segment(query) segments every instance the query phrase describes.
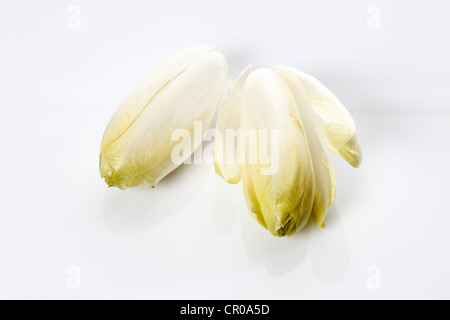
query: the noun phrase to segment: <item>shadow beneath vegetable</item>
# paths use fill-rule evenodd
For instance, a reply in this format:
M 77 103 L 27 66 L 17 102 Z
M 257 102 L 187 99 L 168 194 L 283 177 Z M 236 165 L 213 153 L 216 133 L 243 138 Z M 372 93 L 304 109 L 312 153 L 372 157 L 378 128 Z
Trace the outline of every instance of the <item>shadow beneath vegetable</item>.
M 313 272 L 317 279 L 323 283 L 331 283 L 340 281 L 345 275 L 348 269 L 349 261 L 349 253 L 348 244 L 345 232 L 339 218 L 339 213 L 334 205 L 330 208 L 329 217 L 327 219 L 328 227 L 324 230 L 320 229 L 311 219 L 302 230 L 289 237 L 278 238 L 271 235 L 268 231 L 261 227 L 255 227 L 256 221 L 250 217 L 242 217 L 242 226 L 243 236 L 249 260 L 251 266 L 262 264 L 272 276 L 277 277 L 282 276 L 288 272 L 294 272 L 301 264 L 310 253 Z
M 296 233 L 290 237 L 275 237 L 268 231 L 258 224 L 259 223 L 248 214 L 242 216 L 242 226 L 243 236 L 250 264 L 252 266 L 263 264 L 269 273 L 275 277 L 279 277 L 290 271 L 296 269 L 306 257 L 309 247 L 309 240 L 311 232 L 311 223 L 309 222 L 301 231 Z
M 167 176 L 153 188 L 147 187 L 136 187 L 124 190 L 120 190 L 117 188 L 108 188 L 104 200 L 104 216 L 106 225 L 109 231 L 114 234 L 122 234 L 138 232 L 149 228 L 166 220 L 184 208 L 191 200 L 206 181 L 211 173 L 209 166 L 183 164 Z
M 315 224 L 312 233 L 313 240 L 311 241 L 310 252 L 313 273 L 319 281 L 326 284 L 338 282 L 344 278 L 348 270 L 350 258 L 348 239 L 344 228 L 336 205 L 332 205 L 330 209 L 326 221 L 328 227 L 324 230 L 321 229 Z
M 245 200 L 243 196 L 242 185 L 241 183 L 234 185 L 226 183 L 221 177 L 215 174 L 214 181 L 214 203 L 213 208 L 214 226 L 218 233 L 223 236 L 228 235 L 236 221 L 239 214 L 246 214 L 242 211 L 246 209 Z

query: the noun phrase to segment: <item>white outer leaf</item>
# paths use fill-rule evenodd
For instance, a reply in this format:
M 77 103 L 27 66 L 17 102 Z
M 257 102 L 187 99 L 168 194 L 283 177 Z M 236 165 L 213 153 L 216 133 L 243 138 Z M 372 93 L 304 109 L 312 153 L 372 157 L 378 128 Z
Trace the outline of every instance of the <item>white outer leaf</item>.
M 323 228 L 325 227 L 324 221 L 326 217 L 327 213 L 335 198 L 335 177 L 334 170 L 325 151 L 319 136 L 318 128 L 314 124 L 318 119 L 311 106 L 302 84 L 295 75 L 285 70 L 280 70 L 280 75 L 288 86 L 295 99 L 298 110 L 301 116 L 301 122 L 305 130 L 309 146 L 310 153 L 314 170 L 315 188 L 316 186 L 312 215 L 317 224 Z
M 256 130 L 258 139 L 257 146 L 248 144 L 245 150 L 245 163 L 242 168 L 242 174 L 244 193 L 250 211 L 257 220 L 273 234 L 277 236 L 291 235 L 296 230 L 303 227 L 309 219 L 313 203 L 315 189 L 309 149 L 304 130 L 297 120 L 299 117 L 294 100 L 288 87 L 272 69 L 259 69 L 250 74 L 245 84 L 245 88 L 242 98 L 242 109 L 241 126 L 243 130 Z M 275 156 L 274 152 L 278 153 L 279 162 L 278 171 L 270 175 L 261 174 L 264 164 L 261 160 L 258 150 L 260 141 L 266 143 L 261 137 L 260 129 L 267 130 L 277 130 L 279 134 L 279 141 L 270 141 L 271 159 Z M 257 163 L 252 163 L 252 158 L 258 158 Z
M 298 78 L 301 83 L 312 106 L 315 112 L 320 116 L 322 123 L 317 123 L 320 133 L 322 141 L 333 154 L 343 157 L 346 161 L 354 167 L 358 167 L 361 162 L 362 154 L 358 139 L 354 122 L 352 117 L 348 111 L 333 93 L 314 77 L 294 68 L 283 66 L 276 67 L 280 71 L 290 72 Z
M 249 65 L 239 76 L 235 83 L 230 81 L 228 89 L 228 93 L 226 98 L 219 110 L 216 126 L 216 139 L 214 147 L 214 162 L 216 173 L 229 183 L 235 184 L 239 182 L 241 177 L 241 165 L 239 162 L 238 140 L 236 136 L 234 143 L 226 140 L 227 134 L 232 130 L 236 130 L 240 128 L 241 109 L 241 103 L 240 99 L 242 95 L 247 77 L 251 72 L 252 65 Z
M 199 46 L 185 50 L 170 57 L 148 74 L 126 98 L 112 118 L 106 130 L 102 143 L 100 158 L 100 169 L 101 175 L 110 186 L 116 186 L 123 189 L 137 185 L 146 185 L 153 186 L 180 164 L 173 162 L 171 158 L 172 148 L 179 142 L 171 141 L 171 134 L 177 129 L 185 129 L 192 133 L 194 129 L 194 121 L 202 121 L 203 132 L 209 128 L 224 91 L 226 79 L 226 63 L 223 55 L 214 51 L 214 47 L 206 46 Z M 201 141 L 197 141 L 191 150 L 193 151 Z

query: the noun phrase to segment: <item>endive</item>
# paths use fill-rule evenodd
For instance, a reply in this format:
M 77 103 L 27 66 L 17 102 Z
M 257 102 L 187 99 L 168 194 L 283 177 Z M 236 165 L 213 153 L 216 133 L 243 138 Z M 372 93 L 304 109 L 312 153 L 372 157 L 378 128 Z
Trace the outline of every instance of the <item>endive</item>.
M 155 186 L 160 180 L 176 168 L 181 163 L 173 163 L 171 156 L 172 148 L 180 142 L 171 140 L 171 136 L 175 129 L 183 129 L 193 133 L 195 121 L 201 121 L 203 133 L 210 127 L 225 89 L 226 77 L 226 63 L 224 57 L 211 46 L 196 46 L 173 55 L 168 58 L 152 70 L 127 96 L 113 116 L 105 131 L 101 145 L 100 160 L 99 164 L 101 176 L 109 186 L 115 186 L 123 189 L 139 185 Z M 192 151 L 202 142 L 194 141 Z
M 249 66 L 238 78 L 236 82 L 229 85 L 228 95 L 220 109 L 217 124 L 217 130 L 224 132 L 231 129 L 248 131 L 253 130 L 258 139 L 253 142 L 241 139 L 240 150 L 225 141 L 215 144 L 215 168 L 217 173 L 230 183 L 238 183 L 242 178 L 244 193 L 250 213 L 275 236 L 291 235 L 297 230 L 302 228 L 311 217 L 324 229 L 326 213 L 335 199 L 335 180 L 333 168 L 324 149 L 325 145 L 331 153 L 342 157 L 354 167 L 359 167 L 361 160 L 361 151 L 352 117 L 342 104 L 326 87 L 313 77 L 293 68 L 285 67 L 277 67 L 275 71 L 271 69 L 260 69 L 252 72 Z M 270 174 L 263 173 L 265 163 L 258 151 L 268 134 L 261 135 L 268 130 L 278 132 L 279 141 L 265 141 L 272 146 L 270 157 L 276 154 L 279 162 L 277 171 Z M 236 152 L 241 156 L 232 161 L 225 156 L 231 152 Z M 251 143 L 259 145 L 252 148 Z

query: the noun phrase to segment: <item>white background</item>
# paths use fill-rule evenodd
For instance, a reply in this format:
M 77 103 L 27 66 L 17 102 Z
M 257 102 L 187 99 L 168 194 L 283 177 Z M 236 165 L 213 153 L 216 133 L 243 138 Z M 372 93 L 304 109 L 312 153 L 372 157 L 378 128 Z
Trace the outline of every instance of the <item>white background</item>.
M 199 0 L 181 1 L 2 1 L 0 5 L 0 298 L 217 298 L 254 299 L 345 298 L 450 298 L 449 170 L 450 102 L 450 1 L 377 1 L 287 1 Z M 104 128 L 124 95 L 156 64 L 172 53 L 196 44 L 212 44 L 226 56 L 231 80 L 248 64 L 254 61 L 257 68 L 284 63 L 312 74 L 334 91 L 354 116 L 363 150 L 363 161 L 360 169 L 353 169 L 341 159 L 332 157 L 337 177 L 337 197 L 327 219 L 326 231 L 311 224 L 290 238 L 274 238 L 248 215 L 240 185 L 227 185 L 214 174 L 212 165 L 185 165 L 164 179 L 155 189 L 137 188 L 124 191 L 107 187 L 98 174 L 98 152 Z M 74 19 L 79 9 L 79 30 Z

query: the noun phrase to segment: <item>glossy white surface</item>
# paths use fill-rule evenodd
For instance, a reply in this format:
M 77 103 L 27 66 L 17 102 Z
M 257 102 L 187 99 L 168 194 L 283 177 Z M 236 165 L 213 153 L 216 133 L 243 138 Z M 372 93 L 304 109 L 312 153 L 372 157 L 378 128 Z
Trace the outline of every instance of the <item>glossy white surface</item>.
M 450 298 L 449 178 L 450 96 L 450 4 L 445 1 L 376 1 L 380 12 L 380 31 L 366 27 L 373 10 L 366 11 L 373 2 L 345 1 L 274 2 L 211 1 L 133 2 L 89 1 L 9 2 L 0 4 L 0 133 L 2 180 L 0 186 L 0 298 L 232 298 L 237 299 L 360 298 Z M 340 159 L 332 157 L 337 179 L 337 197 L 326 221 L 328 226 L 324 232 L 312 224 L 289 238 L 274 238 L 248 215 L 241 187 L 226 184 L 214 174 L 212 165 L 185 165 L 171 174 L 154 189 L 138 188 L 122 191 L 107 187 L 98 174 L 98 149 L 106 123 L 125 94 L 153 66 L 169 54 L 196 43 L 211 43 L 227 57 L 230 78 L 234 79 L 244 66 L 254 61 L 257 67 L 284 64 L 303 69 L 323 81 L 346 105 L 354 117 L 363 149 L 363 164 L 357 171 Z M 80 8 L 80 29 L 71 30 L 66 26 L 70 4 Z

